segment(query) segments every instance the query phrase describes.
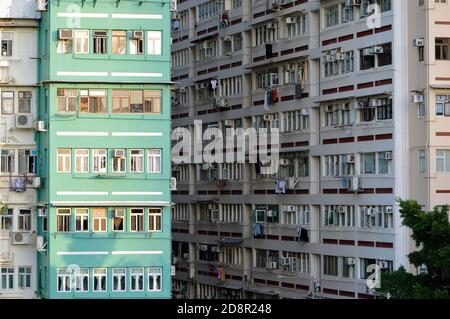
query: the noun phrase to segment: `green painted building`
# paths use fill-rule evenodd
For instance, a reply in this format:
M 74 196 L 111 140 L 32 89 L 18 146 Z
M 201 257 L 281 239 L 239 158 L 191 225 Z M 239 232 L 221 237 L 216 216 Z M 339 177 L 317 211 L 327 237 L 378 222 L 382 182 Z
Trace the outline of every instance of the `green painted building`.
M 140 0 L 50 0 L 43 10 L 39 34 L 39 77 L 41 82 L 37 128 L 37 139 L 39 154 L 38 172 L 43 184 L 38 195 L 37 246 L 37 291 L 42 298 L 171 298 L 170 150 L 170 1 Z

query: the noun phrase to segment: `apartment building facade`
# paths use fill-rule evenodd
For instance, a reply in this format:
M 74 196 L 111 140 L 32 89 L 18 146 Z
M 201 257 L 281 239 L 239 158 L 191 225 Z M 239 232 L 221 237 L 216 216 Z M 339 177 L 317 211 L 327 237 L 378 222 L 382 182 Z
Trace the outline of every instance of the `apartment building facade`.
M 198 163 L 174 165 L 172 175 L 178 179 L 178 189 L 173 192 L 174 207 L 172 211 L 173 259 L 176 269 L 173 288 L 181 298 L 375 298 L 367 283 L 374 266 L 386 273 L 403 265 L 415 273 L 406 256 L 413 247 L 408 230 L 402 227 L 396 197 L 417 199 L 426 207 L 446 203 L 445 175 L 433 174 L 434 154 L 428 153 L 426 137 L 433 136 L 434 145 L 443 145 L 446 134 L 444 116 L 436 138 L 430 127 L 436 122 L 426 121 L 433 108 L 417 103 L 421 98 L 411 91 L 426 88 L 427 98 L 431 103 L 436 92 L 446 96 L 447 62 L 430 59 L 435 49 L 432 38 L 438 37 L 442 48 L 447 42 L 449 9 L 446 1 L 400 1 L 380 0 L 344 1 L 189 0 L 179 1 L 172 32 L 172 81 L 177 82 L 172 103 L 173 126 L 193 129 L 194 120 L 203 120 L 203 132 L 209 128 L 280 129 L 280 168 L 275 175 L 261 175 L 259 164 L 241 163 L 210 164 Z M 439 167 L 445 171 L 445 151 L 438 151 Z M 415 38 L 425 38 L 427 51 L 418 48 Z M 435 193 L 427 182 L 437 180 L 441 183 Z M 431 84 L 426 83 L 427 73 L 436 72 Z M 417 51 L 424 52 L 424 61 L 418 64 Z M 423 113 L 424 108 L 431 111 L 418 118 L 418 108 Z M 419 174 L 418 163 L 427 171 Z M 448 59 L 447 51 L 442 49 L 440 53 Z
M 0 150 L 1 154 L 0 173 L 0 298 L 35 298 L 36 279 L 32 277 L 36 270 L 36 259 L 34 242 L 36 189 L 40 186 L 40 180 L 36 173 L 37 154 L 34 133 L 34 122 L 37 110 L 37 36 L 39 13 L 34 10 L 34 3 L 30 2 L 5 0 L 0 3 L 0 39 L 1 43 L 0 66 Z
M 38 173 L 45 182 L 38 195 L 37 212 L 37 294 L 43 298 L 171 298 L 170 236 L 170 106 L 170 5 L 165 1 L 81 1 L 54 0 L 44 4 L 39 32 L 40 81 L 39 96 L 39 131 L 37 135 L 39 154 Z

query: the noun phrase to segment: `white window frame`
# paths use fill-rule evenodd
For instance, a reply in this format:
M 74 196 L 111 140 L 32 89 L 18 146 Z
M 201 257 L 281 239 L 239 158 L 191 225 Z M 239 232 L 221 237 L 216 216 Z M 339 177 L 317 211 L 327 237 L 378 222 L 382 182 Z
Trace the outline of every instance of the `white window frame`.
M 59 148 L 61 149 L 57 149 L 57 173 L 71 173 L 71 156 L 72 152 L 71 149 L 65 148 Z M 68 154 L 62 154 L 58 153 L 61 151 L 68 151 Z M 62 168 L 60 171 L 59 163 L 61 159 L 62 163 Z
M 151 232 L 162 232 L 163 224 L 162 208 L 149 208 L 148 211 L 148 231 Z M 160 223 L 160 229 L 157 229 L 156 224 L 157 226 L 157 222 L 158 216 L 160 220 L 159 225 Z M 153 228 L 152 230 L 151 225 L 153 222 Z M 152 223 L 150 223 L 150 220 L 152 220 Z
M 93 276 L 92 288 L 93 286 L 93 292 L 106 292 L 108 289 L 108 269 L 106 268 L 94 268 L 92 272 L 93 273 L 92 278 Z M 101 286 L 101 284 L 104 279 L 105 283 L 105 288 L 103 289 L 101 289 L 102 284 Z M 98 286 L 100 289 L 96 289 L 95 282 L 97 278 L 98 282 Z M 100 273 L 95 273 L 98 272 Z
M 74 52 L 77 54 L 89 54 L 90 52 L 90 31 L 88 30 L 83 30 L 79 29 L 81 30 L 74 30 L 74 37 L 75 41 L 74 48 Z M 82 46 L 83 38 L 87 43 L 87 52 L 86 52 L 82 50 L 77 50 L 80 49 L 84 46 Z M 77 40 L 81 40 L 80 44 L 80 48 L 78 48 L 77 41 Z M 80 36 L 83 32 L 87 32 L 87 36 L 85 35 Z
M 130 232 L 137 232 L 137 233 L 145 231 L 145 213 L 144 209 L 140 208 L 131 208 L 130 211 L 130 218 L 129 222 L 130 228 Z M 132 221 L 133 217 L 136 217 L 136 226 L 138 226 L 139 215 L 140 216 L 142 216 L 142 227 L 136 227 L 136 230 L 133 230 L 132 227 Z M 137 210 L 141 211 L 141 212 L 133 214 L 133 211 L 137 211 Z M 139 228 L 142 228 L 142 230 L 139 230 Z
M 75 156 L 75 173 L 86 174 L 90 173 L 89 172 L 89 149 L 76 149 L 74 150 Z M 78 167 L 78 159 L 80 162 L 80 167 Z
M 154 30 L 152 31 L 147 31 L 147 55 L 151 55 L 158 56 L 162 55 L 162 38 L 163 32 L 158 30 Z
M 133 173 L 144 173 L 144 161 L 145 153 L 144 149 L 131 149 L 130 152 L 130 172 Z
M 158 174 L 162 172 L 162 150 L 160 149 L 148 149 L 147 152 L 147 172 L 149 173 L 153 173 Z M 156 151 L 157 152 L 159 153 L 157 155 Z M 159 168 L 159 170 L 155 169 Z M 159 167 L 156 166 L 158 166 L 159 163 Z
M 92 172 L 95 173 L 106 173 L 107 171 L 107 161 L 108 163 L 107 155 L 107 150 L 105 149 L 93 149 L 92 152 Z
M 112 271 L 112 291 L 117 292 L 123 292 L 127 291 L 127 281 L 126 279 L 127 275 L 126 268 L 113 268 Z M 114 279 L 117 278 L 118 278 L 118 282 L 121 289 L 116 289 L 114 283 Z M 124 283 L 124 287 L 122 287 L 121 282 L 122 277 L 124 277 L 125 278 Z M 118 274 L 117 271 L 120 271 Z
M 89 220 L 89 209 L 87 208 L 75 208 L 75 232 L 89 232 L 90 225 Z M 80 216 L 81 224 L 81 230 L 77 230 L 77 217 Z M 87 229 L 84 229 L 83 224 L 83 222 L 86 218 L 87 220 Z
M 144 280 L 145 276 L 144 272 L 144 268 L 138 267 L 132 267 L 134 268 L 130 268 L 130 277 L 129 275 L 130 283 L 130 291 L 144 291 Z M 139 280 L 139 276 L 142 280 L 142 287 L 139 289 L 138 290 Z M 135 284 L 135 288 L 133 290 L 133 283 Z M 135 271 L 136 273 L 133 272 Z

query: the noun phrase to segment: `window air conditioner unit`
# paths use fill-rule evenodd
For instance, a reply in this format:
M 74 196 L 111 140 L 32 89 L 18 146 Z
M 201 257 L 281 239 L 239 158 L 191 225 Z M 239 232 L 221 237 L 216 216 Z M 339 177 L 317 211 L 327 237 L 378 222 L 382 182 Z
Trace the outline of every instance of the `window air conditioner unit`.
M 272 210 L 268 210 L 266 213 L 266 216 L 269 217 L 273 217 L 273 211 Z
M 413 103 L 423 103 L 424 101 L 424 95 L 420 95 L 416 94 L 417 95 L 413 95 L 412 100 Z
M 45 123 L 45 121 L 39 120 L 41 121 L 36 121 L 35 124 L 35 130 L 38 132 L 46 132 Z
M 226 36 L 222 39 L 226 42 L 232 42 L 233 39 L 232 36 Z
M 277 263 L 275 262 L 270 262 L 267 264 L 267 268 L 270 269 L 277 269 L 278 267 L 277 268 Z
M 447 95 L 439 95 L 437 96 L 436 97 L 436 102 L 439 103 L 448 103 L 449 100 Z
M 384 48 L 381 46 L 375 46 L 373 49 L 375 54 L 383 54 L 384 52 Z
M 373 208 L 366 208 L 365 212 L 367 216 L 374 216 L 376 214 L 376 210 Z
M 385 213 L 388 214 L 392 214 L 393 212 L 393 207 L 391 206 L 389 206 L 385 208 Z
M 422 38 L 416 38 L 418 39 L 414 39 L 413 42 L 413 46 L 416 47 L 424 47 L 425 45 L 425 40 Z
M 17 114 L 16 117 L 16 128 L 21 129 L 28 129 L 33 128 L 33 119 L 31 114 Z
M 338 206 L 338 213 L 345 213 L 346 211 L 346 207 L 344 206 Z
M 229 127 L 233 126 L 233 120 L 224 120 L 224 126 L 228 126 Z
M 59 29 L 58 34 L 58 39 L 61 40 L 72 40 L 73 38 L 73 30 L 71 29 Z
M 273 118 L 271 114 L 266 114 L 263 116 L 263 120 L 267 122 L 270 121 L 272 121 Z
M 382 105 L 382 100 L 380 99 L 370 99 L 369 102 L 369 107 L 377 107 Z
M 40 12 L 44 12 L 48 10 L 48 0 L 36 0 L 36 11 Z
M 283 266 L 289 266 L 290 264 L 291 258 L 289 257 L 282 257 L 281 260 Z
M 12 244 L 17 245 L 27 245 L 31 243 L 31 237 L 30 233 L 26 232 L 11 232 L 12 240 Z
M 283 166 L 287 166 L 291 164 L 291 161 L 288 159 L 280 159 L 280 165 Z
M 385 159 L 388 160 L 392 160 L 393 158 L 393 152 L 385 152 Z
M 134 30 L 136 31 L 132 31 L 132 39 L 143 39 L 144 37 L 144 31 L 140 30 Z
M 326 112 L 332 112 L 336 111 L 336 106 L 334 105 L 329 105 L 328 107 L 327 105 Z
M 389 268 L 389 263 L 386 261 L 379 261 L 378 266 L 379 264 L 380 268 L 385 269 Z
M 365 56 L 374 55 L 375 53 L 374 48 L 372 47 L 368 48 L 363 49 L 363 55 Z
M 125 150 L 123 149 L 115 149 L 113 152 L 113 157 L 117 158 L 121 158 L 125 157 Z
M 348 154 L 346 157 L 346 162 L 349 163 L 355 163 L 355 158 L 356 158 L 355 154 Z
M 336 60 L 341 61 L 346 59 L 347 57 L 348 56 L 344 53 L 337 53 L 336 56 Z
M 297 19 L 294 17 L 287 17 L 286 19 L 286 23 L 289 24 L 295 24 Z
M 356 262 L 355 258 L 348 257 L 350 258 L 345 258 L 345 264 L 348 266 L 353 266 L 357 263 Z
M 45 217 L 47 216 L 47 212 L 46 208 L 39 208 L 38 207 L 37 212 L 38 217 Z
M 346 7 L 359 6 L 361 5 L 361 0 L 345 0 L 345 3 L 344 4 Z
M 266 26 L 267 29 L 274 29 L 275 27 L 275 23 L 270 22 L 270 24 L 269 22 Z
M 285 212 L 295 212 L 296 210 L 294 205 L 286 205 L 285 208 Z
M 360 181 L 359 177 L 351 177 L 353 178 L 349 178 L 347 182 L 348 187 L 348 191 L 350 192 L 357 193 L 362 191 L 362 189 L 360 185 Z

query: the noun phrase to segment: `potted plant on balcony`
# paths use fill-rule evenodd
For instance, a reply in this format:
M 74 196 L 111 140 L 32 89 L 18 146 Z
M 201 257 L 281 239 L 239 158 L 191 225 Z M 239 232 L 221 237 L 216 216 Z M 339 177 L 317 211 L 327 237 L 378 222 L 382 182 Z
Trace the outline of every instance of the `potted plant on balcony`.
M 6 203 L 5 203 L 1 201 L 0 202 L 0 215 L 7 211 L 7 207 Z

